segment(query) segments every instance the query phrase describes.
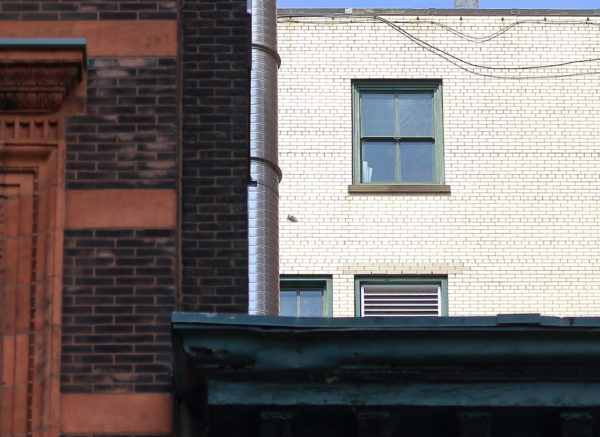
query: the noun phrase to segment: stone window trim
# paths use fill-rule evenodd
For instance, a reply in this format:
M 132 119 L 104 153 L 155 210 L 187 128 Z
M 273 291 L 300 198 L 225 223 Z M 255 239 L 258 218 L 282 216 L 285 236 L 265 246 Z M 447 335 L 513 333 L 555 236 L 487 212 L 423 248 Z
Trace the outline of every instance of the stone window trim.
M 371 194 L 375 193 L 386 194 L 390 194 L 394 193 L 401 194 L 451 194 L 451 187 L 448 185 L 399 185 L 377 184 L 363 184 L 353 185 L 348 185 L 348 192 L 352 194 Z

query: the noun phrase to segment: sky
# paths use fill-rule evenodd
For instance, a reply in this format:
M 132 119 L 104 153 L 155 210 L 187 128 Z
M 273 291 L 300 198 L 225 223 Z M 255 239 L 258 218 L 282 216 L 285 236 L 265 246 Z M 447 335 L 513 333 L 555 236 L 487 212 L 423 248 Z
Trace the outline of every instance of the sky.
M 277 7 L 280 8 L 452 8 L 454 4 L 454 0 L 277 0 Z M 479 4 L 480 8 L 509 8 L 532 9 L 600 9 L 600 0 L 479 0 Z

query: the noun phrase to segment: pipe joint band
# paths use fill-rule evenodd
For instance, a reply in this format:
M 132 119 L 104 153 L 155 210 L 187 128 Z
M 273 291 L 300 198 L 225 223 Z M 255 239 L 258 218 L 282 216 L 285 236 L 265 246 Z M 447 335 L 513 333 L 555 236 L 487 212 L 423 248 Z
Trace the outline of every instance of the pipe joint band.
M 263 51 L 271 56 L 276 60 L 278 68 L 280 68 L 281 64 L 281 59 L 276 50 L 264 44 L 253 42 L 251 45 L 252 48 Z
M 249 161 L 254 161 L 264 163 L 276 173 L 279 182 L 283 181 L 282 180 L 282 172 L 279 166 L 271 161 L 264 158 L 259 157 L 255 156 L 251 156 Z

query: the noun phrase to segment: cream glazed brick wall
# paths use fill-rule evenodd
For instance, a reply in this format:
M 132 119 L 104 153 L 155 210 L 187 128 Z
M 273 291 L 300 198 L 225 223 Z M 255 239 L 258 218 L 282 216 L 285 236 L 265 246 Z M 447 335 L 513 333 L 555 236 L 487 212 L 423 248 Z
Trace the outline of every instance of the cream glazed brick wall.
M 475 67 L 431 53 L 386 24 L 369 17 L 351 16 L 279 18 L 279 52 L 283 61 L 279 74 L 280 165 L 284 175 L 281 185 L 280 224 L 281 273 L 288 275 L 333 275 L 334 316 L 354 316 L 354 276 L 426 274 L 448 275 L 449 315 L 484 315 L 539 312 L 546 315 L 567 316 L 600 315 L 600 62 L 577 62 L 551 68 L 533 69 L 521 68 L 600 58 L 600 17 L 488 16 L 385 16 L 414 36 L 463 60 L 497 69 Z M 445 181 L 451 188 L 451 195 L 348 194 L 352 173 L 351 79 L 442 79 Z

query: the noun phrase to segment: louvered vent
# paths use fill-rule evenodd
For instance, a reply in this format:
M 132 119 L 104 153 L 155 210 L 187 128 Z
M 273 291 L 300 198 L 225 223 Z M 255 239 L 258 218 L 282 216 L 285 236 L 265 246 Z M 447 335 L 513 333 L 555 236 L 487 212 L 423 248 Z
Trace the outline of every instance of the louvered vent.
M 440 315 L 440 297 L 441 289 L 439 284 L 389 284 L 375 285 L 366 284 L 361 286 L 361 294 L 362 316 L 436 316 Z

